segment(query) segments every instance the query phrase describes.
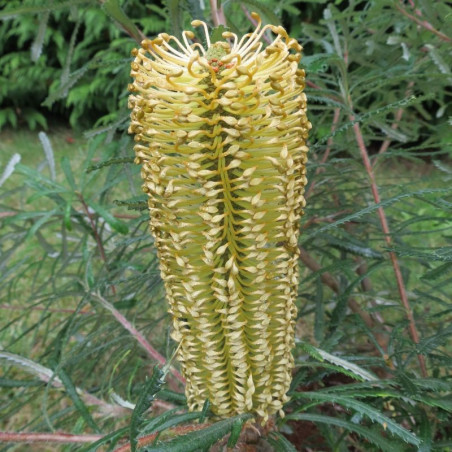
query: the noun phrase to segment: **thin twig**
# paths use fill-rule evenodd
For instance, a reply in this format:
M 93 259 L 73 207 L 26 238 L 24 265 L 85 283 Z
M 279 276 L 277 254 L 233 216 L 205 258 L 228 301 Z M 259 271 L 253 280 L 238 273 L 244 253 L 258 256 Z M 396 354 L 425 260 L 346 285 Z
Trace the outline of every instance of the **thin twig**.
M 0 309 L 9 310 L 28 310 L 43 311 L 55 313 L 69 313 L 73 314 L 77 311 L 73 309 L 63 309 L 49 308 L 38 306 L 31 306 L 33 307 L 25 306 L 13 306 L 5 304 L 1 304 L 3 305 L 0 305 Z M 92 315 L 95 313 L 92 311 L 87 311 L 81 310 L 77 312 L 78 314 L 87 315 Z
M 220 25 L 226 26 L 227 25 L 226 20 L 223 9 L 220 5 L 219 9 L 217 0 L 210 0 L 211 12 L 213 22 L 216 27 Z
M 10 216 L 14 216 L 19 213 L 15 211 L 7 211 L 3 212 L 0 212 L 0 218 L 8 217 Z
M 396 4 L 395 7 L 396 9 L 408 18 L 420 26 L 428 30 L 436 35 L 441 39 L 446 42 L 452 42 L 452 38 L 450 38 L 446 35 L 433 27 L 428 21 L 422 20 L 406 11 L 402 6 Z
M 59 432 L 51 433 L 24 433 L 0 432 L 0 443 L 25 443 L 46 442 L 69 443 L 88 443 L 97 441 L 103 437 L 102 435 L 92 434 L 79 435 Z
M 408 298 L 404 282 L 397 257 L 394 252 L 390 251 L 389 254 L 392 264 L 400 297 L 409 325 L 410 336 L 415 344 L 419 344 L 419 337 L 411 307 Z M 370 180 L 372 195 L 376 204 L 380 204 L 381 200 L 377 184 L 368 153 L 361 131 L 359 123 L 357 121 L 353 126 L 354 133 L 363 162 Z M 383 207 L 379 207 L 377 211 L 386 243 L 389 247 L 393 246 L 389 227 L 385 212 Z M 419 354 L 417 355 L 423 378 L 427 377 L 427 372 L 424 357 Z M 355 122 L 355 116 L 350 114 L 350 120 Z
M 352 213 L 352 209 L 343 209 L 345 210 L 340 210 L 329 215 L 325 217 L 318 217 L 314 216 L 310 218 L 305 222 L 303 224 L 303 230 L 307 229 L 311 224 L 331 223 L 334 222 L 336 217 L 341 216 Z
M 54 375 L 54 371 L 32 360 L 19 355 L 13 354 L 8 352 L 0 351 L 1 358 L 13 363 L 25 371 L 38 377 L 43 382 L 51 385 L 51 386 L 60 390 L 65 390 L 65 387 L 63 383 L 58 377 Z M 128 410 L 118 404 L 111 404 L 76 386 L 76 392 L 87 405 L 96 406 L 98 407 L 101 414 L 112 416 L 122 416 L 127 413 Z
M 166 360 L 146 339 L 118 310 L 114 308 L 114 306 L 98 293 L 92 291 L 92 296 L 98 300 L 108 310 L 112 313 L 112 314 L 125 329 L 131 333 L 131 334 L 150 356 L 158 362 L 163 365 L 166 363 Z M 185 380 L 179 372 L 173 368 L 170 368 L 170 371 L 175 378 L 179 381 L 184 384 Z
M 81 193 L 77 192 L 77 195 L 90 222 L 93 233 L 99 252 L 108 272 L 108 265 L 105 252 L 102 241 L 99 234 L 93 217 L 89 209 L 88 205 L 87 205 L 83 196 Z M 113 294 L 116 294 L 116 289 L 114 285 L 111 285 L 111 287 Z

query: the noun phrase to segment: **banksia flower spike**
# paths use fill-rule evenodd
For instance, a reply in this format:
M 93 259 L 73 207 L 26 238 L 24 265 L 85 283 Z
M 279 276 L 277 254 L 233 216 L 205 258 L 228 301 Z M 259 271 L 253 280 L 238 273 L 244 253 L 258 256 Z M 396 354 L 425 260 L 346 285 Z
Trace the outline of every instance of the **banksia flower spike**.
M 191 25 L 205 27 L 207 47 L 189 42 L 195 35 L 187 30 L 183 34 L 183 43 L 173 36 L 161 34 L 155 39 L 142 41 L 142 48 L 133 50 L 132 76 L 134 80 L 130 86 L 131 132 L 135 134 L 136 163 L 142 165 L 143 190 L 149 195 L 150 226 L 158 252 L 160 267 L 174 324 L 173 339 L 180 344 L 179 358 L 186 381 L 186 392 L 189 408 L 193 410 L 201 409 L 206 399 L 210 400 L 212 411 L 222 417 L 250 411 L 265 421 L 269 415 L 281 410 L 291 381 L 296 310 L 299 220 L 304 208 L 305 167 L 307 156 L 306 139 L 311 126 L 306 117 L 306 97 L 303 92 L 305 72 L 298 68 L 302 48 L 281 26 L 262 25 L 258 15 L 253 15 L 259 22 L 256 30 L 239 39 L 234 33 L 223 32 L 224 41 L 211 43 L 206 25 L 198 20 Z M 276 35 L 272 43 L 264 48 L 261 38 L 268 29 Z

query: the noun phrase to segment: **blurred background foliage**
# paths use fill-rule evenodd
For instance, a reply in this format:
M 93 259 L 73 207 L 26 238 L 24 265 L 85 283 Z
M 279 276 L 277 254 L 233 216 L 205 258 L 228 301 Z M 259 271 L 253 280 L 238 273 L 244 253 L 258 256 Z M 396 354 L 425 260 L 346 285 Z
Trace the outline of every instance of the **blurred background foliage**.
M 277 431 L 263 432 L 261 442 L 278 451 L 306 450 L 323 451 L 446 451 L 452 449 L 451 333 L 452 293 L 452 100 L 451 43 L 452 7 L 445 1 L 410 0 L 328 1 L 255 0 L 235 1 L 170 0 L 159 2 L 128 0 L 85 1 L 77 0 L 0 1 L 0 231 L 0 429 L 9 432 L 65 432 L 78 437 L 78 443 L 25 444 L 24 440 L 0 435 L 0 450 L 116 450 L 120 441 L 140 439 L 141 450 L 205 450 L 232 431 L 229 443 L 233 447 L 244 418 L 215 422 L 196 430 L 210 413 L 185 413 L 182 387 L 175 367 L 168 371 L 163 388 L 155 364 L 170 358 L 174 350 L 156 254 L 147 228 L 148 214 L 140 186 L 139 168 L 133 165 L 133 139 L 127 135 L 130 52 L 143 36 L 154 37 L 161 31 L 179 35 L 196 17 L 214 27 L 222 13 L 230 30 L 242 34 L 253 28 L 250 11 L 258 12 L 265 23 L 284 24 L 290 35 L 303 43 L 310 117 L 312 124 L 306 214 L 302 222 L 299 311 L 297 326 L 296 370 L 285 418 L 276 420 Z

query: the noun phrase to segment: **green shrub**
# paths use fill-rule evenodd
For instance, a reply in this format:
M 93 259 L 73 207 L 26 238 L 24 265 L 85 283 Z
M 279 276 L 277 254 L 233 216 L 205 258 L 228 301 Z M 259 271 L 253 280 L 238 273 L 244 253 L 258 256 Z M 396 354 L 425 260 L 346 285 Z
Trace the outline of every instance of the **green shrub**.
M 446 1 L 406 3 L 381 0 L 354 2 L 290 2 L 249 0 L 222 2 L 229 28 L 242 34 L 253 28 L 246 14 L 255 9 L 268 22 L 281 21 L 305 48 L 302 63 L 307 71 L 308 116 L 312 124 L 306 214 L 302 223 L 300 273 L 294 375 L 285 417 L 275 419 L 277 430 L 261 432 L 262 440 L 275 450 L 444 451 L 452 447 L 451 363 L 452 237 L 451 154 L 450 29 L 451 8 Z M 36 99 L 29 105 L 41 114 L 44 97 L 55 113 L 72 114 L 72 123 L 92 129 L 72 144 L 49 132 L 18 148 L 9 134 L 2 132 L 0 160 L 0 344 L 1 386 L 5 396 L 0 411 L 2 451 L 10 448 L 8 441 L 25 439 L 11 436 L 12 432 L 50 432 L 53 450 L 115 450 L 121 440 L 144 450 L 198 450 L 216 442 L 242 445 L 247 437 L 239 434 L 246 416 L 215 422 L 207 401 L 202 411 L 188 414 L 177 367 L 153 368 L 156 363 L 170 362 L 174 349 L 155 249 L 147 229 L 148 215 L 140 187 L 139 168 L 132 164 L 133 141 L 126 131 L 128 120 L 126 104 L 130 51 L 142 30 L 150 36 L 161 30 L 178 34 L 195 17 L 203 16 L 211 25 L 221 14 L 196 1 L 167 1 L 164 9 L 123 1 L 123 16 L 111 0 L 101 8 L 89 2 L 41 2 L 9 2 L 0 19 L 17 12 L 17 18 L 5 20 L 1 29 L 2 75 L 11 84 L 11 92 L 1 84 L 3 121 L 27 123 L 18 117 L 29 94 L 23 82 L 14 92 L 14 70 L 34 79 Z M 50 10 L 42 55 L 32 64 L 29 49 L 38 34 L 42 12 Z M 61 445 L 58 431 L 69 433 L 89 444 Z M 72 47 L 70 43 L 78 20 L 79 28 Z

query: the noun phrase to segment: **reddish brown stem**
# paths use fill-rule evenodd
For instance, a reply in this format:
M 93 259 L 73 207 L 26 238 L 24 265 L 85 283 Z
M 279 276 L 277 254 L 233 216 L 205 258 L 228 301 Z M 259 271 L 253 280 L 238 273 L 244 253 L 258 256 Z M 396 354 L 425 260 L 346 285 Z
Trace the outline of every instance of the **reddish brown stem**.
M 213 21 L 215 26 L 217 27 L 220 25 L 226 26 L 227 25 L 226 20 L 223 9 L 222 7 L 218 8 L 217 4 L 217 0 L 210 0 L 211 12 Z
M 152 346 L 138 330 L 110 303 L 103 297 L 97 293 L 92 293 L 92 296 L 99 300 L 104 307 L 109 310 L 112 314 L 125 329 L 131 334 L 150 356 L 162 365 L 166 364 L 166 359 L 156 350 Z M 183 384 L 185 383 L 185 380 L 179 372 L 171 367 L 170 371 L 175 378 Z
M 19 212 L 11 211 L 6 211 L 4 212 L 0 212 L 0 218 L 2 218 L 16 215 Z
M 452 38 L 450 38 L 446 35 L 438 30 L 435 29 L 428 21 L 422 20 L 406 11 L 402 6 L 396 4 L 395 6 L 397 10 L 412 21 L 419 25 L 420 26 L 428 30 L 436 35 L 441 39 L 446 42 L 452 42 Z
M 70 313 L 72 314 L 76 312 L 75 310 L 71 309 L 64 309 L 48 308 L 40 306 L 35 306 L 31 307 L 25 306 L 11 306 L 6 304 L 2 304 L 1 306 L 0 304 L 0 309 L 11 310 L 28 310 L 43 311 L 57 313 Z M 89 311 L 79 310 L 78 313 L 84 315 L 91 315 L 95 313 L 91 311 Z
M 408 298 L 404 282 L 397 257 L 394 252 L 390 251 L 389 254 L 393 268 L 401 301 L 404 308 L 409 325 L 410 336 L 415 344 L 419 344 L 419 337 L 411 307 Z M 355 123 L 353 127 L 355 138 L 359 148 L 363 162 L 370 180 L 372 194 L 376 204 L 380 204 L 381 200 L 375 177 L 364 140 L 360 128 L 359 123 Z M 388 246 L 392 246 L 392 241 L 389 227 L 384 208 L 380 206 L 377 210 L 385 241 Z M 427 377 L 427 372 L 424 357 L 418 353 L 418 359 L 421 371 L 423 377 Z M 355 116 L 350 114 L 350 120 L 355 122 Z
M 0 432 L 0 443 L 25 443 L 46 442 L 69 443 L 87 443 L 94 442 L 102 438 L 102 435 L 93 434 L 79 435 L 64 433 L 22 433 Z
M 308 219 L 303 225 L 303 229 L 307 229 L 311 224 L 328 223 L 333 223 L 331 222 L 335 221 L 335 217 L 340 216 L 351 213 L 351 210 L 340 210 L 326 217 L 315 217 L 315 216 Z

